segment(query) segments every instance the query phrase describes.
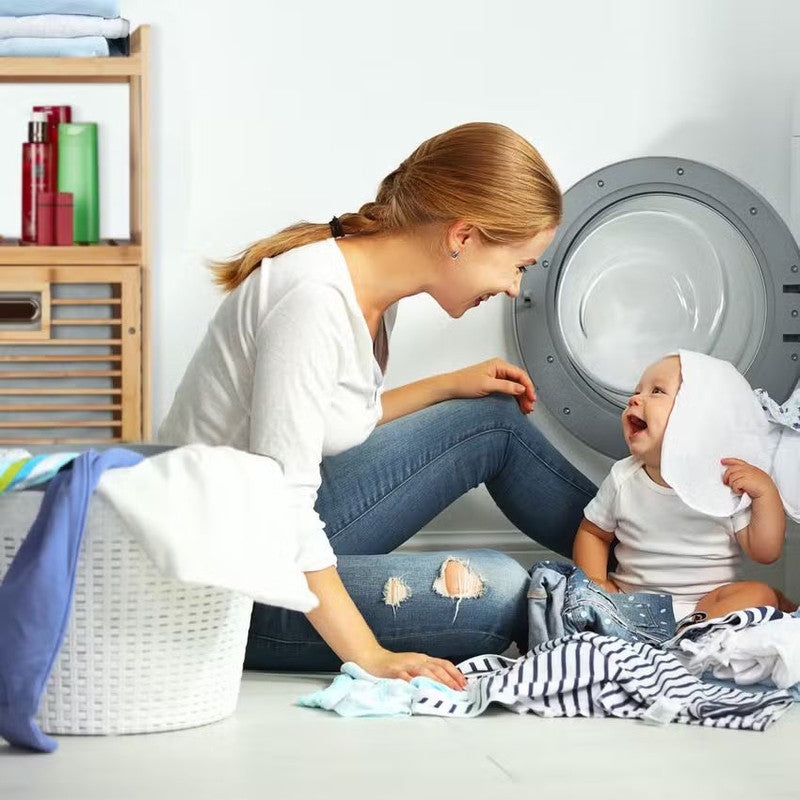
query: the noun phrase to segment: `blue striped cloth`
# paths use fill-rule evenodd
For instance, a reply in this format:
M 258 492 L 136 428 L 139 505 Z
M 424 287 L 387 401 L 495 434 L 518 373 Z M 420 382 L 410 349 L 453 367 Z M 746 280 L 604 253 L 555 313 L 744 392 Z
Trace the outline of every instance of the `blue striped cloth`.
M 52 453 L 33 456 L 25 450 L 0 450 L 0 494 L 11 491 L 23 490 L 39 484 L 47 483 L 67 464 L 76 458 L 79 453 Z

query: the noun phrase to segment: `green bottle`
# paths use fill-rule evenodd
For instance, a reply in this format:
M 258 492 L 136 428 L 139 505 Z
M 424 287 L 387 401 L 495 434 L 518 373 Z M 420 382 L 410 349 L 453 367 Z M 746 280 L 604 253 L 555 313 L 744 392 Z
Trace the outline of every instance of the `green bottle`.
M 99 242 L 99 203 L 97 123 L 61 123 L 58 127 L 58 192 L 72 192 L 74 200 L 73 223 L 74 242 L 79 244 Z

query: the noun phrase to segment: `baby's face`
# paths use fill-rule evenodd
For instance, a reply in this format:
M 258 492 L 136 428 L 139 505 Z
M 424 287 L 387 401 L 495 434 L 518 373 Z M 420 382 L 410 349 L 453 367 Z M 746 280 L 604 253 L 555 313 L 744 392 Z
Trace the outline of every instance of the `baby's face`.
M 665 431 L 676 395 L 681 385 L 680 360 L 678 356 L 669 356 L 648 367 L 643 374 L 622 415 L 623 433 L 631 454 L 650 466 L 660 466 L 661 448 Z

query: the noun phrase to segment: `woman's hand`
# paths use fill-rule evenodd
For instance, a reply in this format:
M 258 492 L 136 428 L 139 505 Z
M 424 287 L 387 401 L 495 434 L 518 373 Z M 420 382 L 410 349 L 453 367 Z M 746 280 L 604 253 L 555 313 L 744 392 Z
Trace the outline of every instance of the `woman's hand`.
M 442 659 L 430 657 L 424 654 L 411 652 L 398 653 L 381 648 L 368 656 L 360 657 L 357 661 L 358 665 L 375 677 L 390 678 L 399 678 L 407 681 L 414 677 L 423 676 L 430 678 L 443 684 L 454 690 L 462 690 L 466 685 L 466 680 L 460 671 L 449 661 Z
M 522 369 L 499 358 L 494 358 L 490 360 L 447 374 L 450 385 L 450 393 L 453 398 L 475 398 L 484 397 L 496 391 L 516 397 L 521 411 L 526 414 L 532 412 L 536 399 L 535 388 L 528 374 Z
M 607 580 L 597 582 L 600 587 L 605 591 L 610 594 L 617 593 L 621 593 L 620 588 L 610 579 L 605 579 Z
M 767 473 L 743 460 L 734 458 L 723 458 L 720 463 L 728 467 L 723 475 L 723 483 L 729 486 L 736 494 L 741 495 L 745 491 L 753 501 L 765 495 L 777 494 L 777 489 L 772 479 Z

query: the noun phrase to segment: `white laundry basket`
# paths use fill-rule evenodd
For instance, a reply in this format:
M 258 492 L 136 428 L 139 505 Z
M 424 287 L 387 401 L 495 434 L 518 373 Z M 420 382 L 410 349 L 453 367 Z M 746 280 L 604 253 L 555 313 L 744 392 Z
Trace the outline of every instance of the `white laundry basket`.
M 252 599 L 229 591 L 181 583 L 164 577 L 129 533 L 110 504 L 97 494 L 91 500 L 67 630 L 41 702 L 37 719 L 44 732 L 55 734 L 122 734 L 172 730 L 207 724 L 230 716 L 236 708 L 252 604 Z M 37 514 L 43 493 L 29 490 L 0 496 L 0 581 Z

